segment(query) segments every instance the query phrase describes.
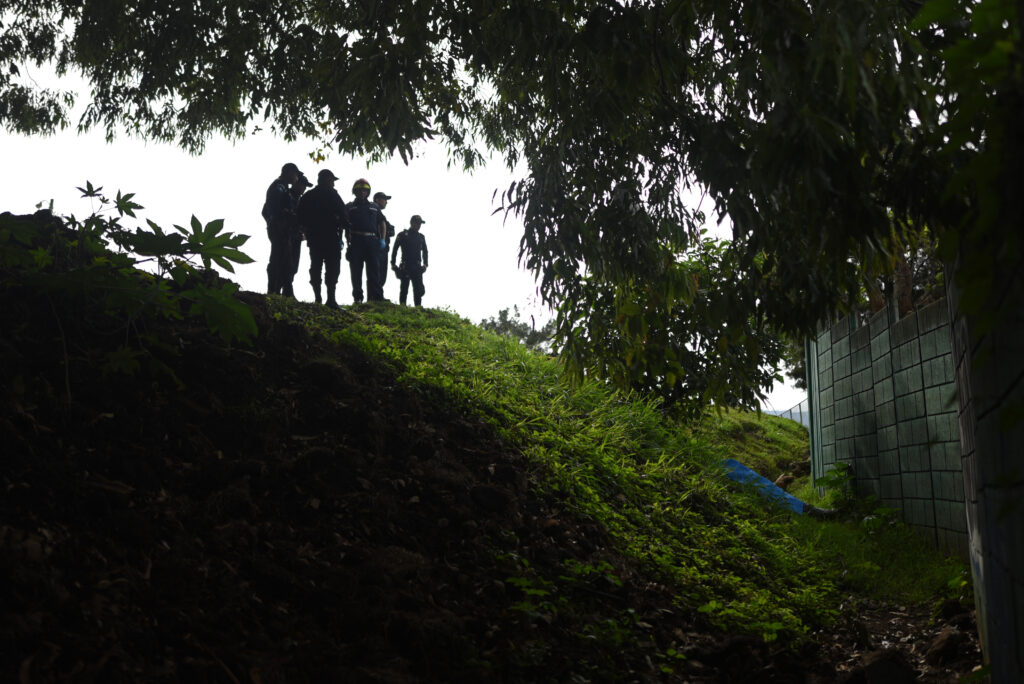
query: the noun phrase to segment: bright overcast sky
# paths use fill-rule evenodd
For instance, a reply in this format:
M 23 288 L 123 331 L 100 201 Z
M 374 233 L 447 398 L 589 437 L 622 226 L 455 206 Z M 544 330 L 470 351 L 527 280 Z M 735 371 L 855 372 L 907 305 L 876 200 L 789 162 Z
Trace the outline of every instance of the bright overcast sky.
M 86 217 L 96 207 L 75 189 L 90 181 L 111 198 L 119 191 L 136 193 L 134 200 L 146 208 L 139 213 L 139 224 L 149 219 L 169 230 L 173 224 L 187 226 L 193 214 L 203 222 L 224 218 L 226 231 L 252 236 L 242 248 L 256 263 L 237 266 L 233 278 L 246 291 L 265 292 L 269 244 L 261 211 L 267 186 L 277 177 L 283 164 L 292 160 L 315 183 L 317 171 L 327 167 L 339 177 L 336 187 L 346 201 L 352 200 L 351 185 L 358 178 L 367 178 L 374 192 L 382 191 L 392 196 L 385 214 L 398 231 L 407 228 L 411 214 L 420 214 L 425 221 L 422 231 L 427 241 L 431 263 L 424 277 L 424 306 L 446 308 L 476 323 L 516 304 L 526 319 L 535 314 L 538 326 L 551 315 L 540 304 L 532 275 L 518 267 L 518 247 L 523 227 L 515 215 L 493 214 L 501 194 L 517 176 L 509 172 L 499 158 L 471 175 L 456 167 L 447 169 L 447 155 L 441 146 L 420 145 L 418 156 L 405 165 L 400 160 L 368 167 L 365 162 L 335 155 L 316 165 L 308 157 L 318 146 L 311 141 L 286 142 L 265 131 L 236 143 L 214 138 L 201 156 L 192 156 L 172 145 L 146 142 L 122 136 L 109 145 L 98 130 L 80 136 L 71 129 L 50 137 L 26 137 L 0 132 L 4 163 L 0 165 L 0 212 L 29 213 L 53 200 L 55 213 Z M 802 400 L 805 392 L 779 384 L 765 405 L 770 409 L 787 409 Z M 308 255 L 304 247 L 294 288 L 298 300 L 312 301 Z M 337 300 L 344 305 L 352 301 L 347 262 L 343 261 Z M 398 302 L 398 280 L 389 272 L 384 297 Z M 127 218 L 129 228 L 137 224 Z
M 351 187 L 356 178 L 367 178 L 374 192 L 382 191 L 392 196 L 385 214 L 398 231 L 408 227 L 411 214 L 419 214 L 426 220 L 422 229 L 430 251 L 430 266 L 424 277 L 426 306 L 446 307 L 475 322 L 513 305 L 539 314 L 542 310 L 529 302 L 537 300 L 533 278 L 518 266 L 518 243 L 522 233 L 520 223 L 512 216 L 503 224 L 504 214 L 493 215 L 492 195 L 496 188 L 507 188 L 514 177 L 499 162 L 469 176 L 459 169 L 448 170 L 444 149 L 431 147 L 407 166 L 400 161 L 368 167 L 365 162 L 334 156 L 317 165 L 307 155 L 317 147 L 313 142 L 286 143 L 263 132 L 234 144 L 218 138 L 210 142 L 202 156 L 190 156 L 175 146 L 121 138 L 108 145 L 100 132 L 79 136 L 69 131 L 50 137 L 2 136 L 5 162 L 0 169 L 1 212 L 30 213 L 38 203 L 53 200 L 55 213 L 85 217 L 94 207 L 75 189 L 89 181 L 111 198 L 119 191 L 136 193 L 134 200 L 146 208 L 138 214 L 168 229 L 174 224 L 187 226 L 193 213 L 203 222 L 224 218 L 225 230 L 252 236 L 242 249 L 257 263 L 237 266 L 234 278 L 246 291 L 265 292 L 269 243 L 261 210 L 267 188 L 278 175 L 283 164 L 292 160 L 315 183 L 318 170 L 328 167 L 341 179 L 335 185 L 345 201 L 352 200 Z M 297 299 L 312 301 L 308 255 L 304 248 L 295 282 Z M 350 303 L 353 299 L 345 261 L 338 289 L 339 304 Z M 398 298 L 398 281 L 390 273 L 384 295 L 395 302 Z

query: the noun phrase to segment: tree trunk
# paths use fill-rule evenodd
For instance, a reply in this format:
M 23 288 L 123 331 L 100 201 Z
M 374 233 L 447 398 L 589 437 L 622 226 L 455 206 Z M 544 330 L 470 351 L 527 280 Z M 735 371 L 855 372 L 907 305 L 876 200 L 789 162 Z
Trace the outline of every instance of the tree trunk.
M 876 313 L 884 308 L 887 304 L 886 297 L 881 286 L 877 280 L 872 280 L 867 284 L 870 313 Z
M 897 260 L 895 265 L 893 277 L 895 298 L 898 306 L 898 319 L 902 319 L 912 311 L 914 310 L 913 301 L 913 272 L 904 255 L 897 255 Z

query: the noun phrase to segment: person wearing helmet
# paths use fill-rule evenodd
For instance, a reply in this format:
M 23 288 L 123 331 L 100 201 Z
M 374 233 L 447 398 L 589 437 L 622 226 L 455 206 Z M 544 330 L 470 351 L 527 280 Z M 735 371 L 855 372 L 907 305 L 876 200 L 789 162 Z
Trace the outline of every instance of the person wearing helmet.
M 420 307 L 425 290 L 422 278 L 428 266 L 428 251 L 424 236 L 420 232 L 420 228 L 425 222 L 420 215 L 413 215 L 410 220 L 410 227 L 397 235 L 391 256 L 391 265 L 400 279 L 400 296 L 399 300 L 402 305 L 406 305 L 410 281 L 412 282 L 414 302 L 415 306 Z M 402 256 L 400 265 L 396 263 L 396 258 L 400 251 Z
M 321 282 L 322 270 L 327 289 L 326 307 L 337 308 L 336 287 L 340 273 L 342 233 L 349 226 L 345 204 L 334 186 L 337 178 L 329 169 L 322 169 L 318 175 L 317 186 L 303 197 L 298 207 L 298 217 L 306 233 L 310 257 L 310 283 L 313 288 L 315 303 L 322 303 Z
M 280 176 L 271 183 L 267 190 L 262 212 L 267 225 L 267 232 L 271 245 L 271 250 L 267 268 L 268 276 L 268 294 L 282 294 L 291 266 L 291 237 L 295 228 L 294 209 L 289 187 L 297 183 L 302 174 L 294 163 L 286 163 L 282 168 Z
M 362 274 L 365 265 L 366 275 L 366 297 L 368 301 L 383 301 L 383 290 L 379 273 L 380 260 L 379 255 L 380 251 L 385 248 L 386 225 L 378 205 L 369 201 L 370 183 L 364 179 L 358 179 L 351 189 L 356 198 L 346 206 L 349 222 L 347 258 L 350 266 L 354 303 L 363 302 Z

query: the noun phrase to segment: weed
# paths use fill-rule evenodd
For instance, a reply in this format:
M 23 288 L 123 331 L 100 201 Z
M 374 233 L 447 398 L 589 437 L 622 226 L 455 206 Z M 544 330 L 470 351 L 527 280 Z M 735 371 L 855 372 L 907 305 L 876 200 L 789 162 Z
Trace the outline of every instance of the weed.
M 25 287 L 48 295 L 54 310 L 80 312 L 82 326 L 124 334 L 125 343 L 103 361 L 105 373 L 135 373 L 152 346 L 159 346 L 161 341 L 143 332 L 146 319 L 198 317 L 227 343 L 250 340 L 258 332 L 250 309 L 235 298 L 239 286 L 218 277 L 211 269 L 213 263 L 233 273 L 232 263 L 249 263 L 253 260 L 239 250 L 249 237 L 224 232 L 222 219 L 203 224 L 193 216 L 188 227 L 176 226 L 169 233 L 151 221 L 130 231 L 120 221 L 135 217 L 135 211 L 142 208 L 128 192 L 109 199 L 88 182 L 81 192 L 99 203 L 100 209 L 82 221 L 73 216 L 59 218 L 43 211 L 27 218 L 5 214 L 0 220 L 0 269 L 5 275 L 5 288 Z
M 951 564 L 906 542 L 913 535 L 884 511 L 858 522 L 822 521 L 780 513 L 760 498 L 728 486 L 719 464 L 727 456 L 755 454 L 769 474 L 807 456 L 807 430 L 781 419 L 726 410 L 689 423 L 665 415 L 659 402 L 592 382 L 564 383 L 558 362 L 479 328 L 449 312 L 380 306 L 310 315 L 306 305 L 274 300 L 273 304 L 285 318 L 300 319 L 329 338 L 352 344 L 392 365 L 403 385 L 432 387 L 457 408 L 490 423 L 507 445 L 530 458 L 535 488 L 560 501 L 566 512 L 601 525 L 619 551 L 675 587 L 677 606 L 715 627 L 789 645 L 836 617 L 842 590 L 855 586 L 867 594 L 926 601 L 949 581 Z M 609 565 L 565 559 L 559 576 L 541 577 L 521 562 L 506 583 L 516 592 L 512 610 L 532 620 L 552 620 L 591 592 L 615 592 L 619 579 Z M 629 637 L 630 622 L 624 617 L 594 625 L 586 637 L 610 643 Z M 830 496 L 853 496 L 839 470 Z M 666 653 L 665 668 L 676 657 Z

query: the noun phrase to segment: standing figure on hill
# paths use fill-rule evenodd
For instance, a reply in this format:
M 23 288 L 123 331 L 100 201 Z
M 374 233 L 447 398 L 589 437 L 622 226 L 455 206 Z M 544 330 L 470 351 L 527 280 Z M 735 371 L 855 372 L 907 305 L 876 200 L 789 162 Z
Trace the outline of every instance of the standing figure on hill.
M 337 178 L 328 168 L 319 171 L 317 186 L 302 197 L 297 210 L 298 218 L 306 234 L 310 257 L 310 283 L 313 289 L 315 302 L 322 303 L 321 282 L 321 271 L 327 286 L 326 306 L 337 309 L 336 288 L 340 272 L 342 234 L 349 226 L 347 211 L 344 203 L 334 186 Z
M 391 239 L 395 236 L 396 232 L 395 226 L 389 222 L 383 212 L 391 196 L 381 192 L 376 192 L 373 197 L 374 204 L 377 204 L 381 211 L 381 216 L 384 221 L 386 227 L 385 242 L 385 246 L 380 252 L 380 261 L 378 269 L 382 290 L 387 281 L 388 261 L 388 255 L 391 243 Z
M 358 179 L 351 189 L 356 198 L 346 206 L 350 225 L 348 240 L 347 258 L 350 263 L 350 268 L 354 303 L 363 302 L 362 275 L 364 265 L 366 269 L 366 291 L 368 301 L 383 301 L 383 292 L 379 270 L 379 252 L 386 247 L 386 226 L 378 205 L 369 201 L 370 183 L 364 179 Z
M 428 251 L 424 236 L 420 232 L 421 225 L 426 222 L 418 215 L 413 215 L 410 220 L 410 227 L 397 235 L 391 257 L 391 265 L 400 279 L 400 303 L 406 305 L 410 280 L 413 285 L 414 306 L 421 307 L 422 297 L 425 292 L 422 277 L 428 266 Z M 401 264 L 396 264 L 396 257 L 401 249 Z
M 288 267 L 282 288 L 282 295 L 294 298 L 293 281 L 299 267 L 302 242 L 304 238 L 302 227 L 299 223 L 296 216 L 298 204 L 306 189 L 312 185 L 304 174 L 300 174 L 299 179 L 290 187 L 289 196 L 291 201 L 292 219 L 292 225 L 289 234 L 288 257 Z
M 268 262 L 268 294 L 282 294 L 291 265 L 290 249 L 292 233 L 295 229 L 294 210 L 289 186 L 296 184 L 302 174 L 294 163 L 286 163 L 282 168 L 280 176 L 271 183 L 267 190 L 262 212 L 267 225 L 267 231 L 271 246 L 270 256 Z

